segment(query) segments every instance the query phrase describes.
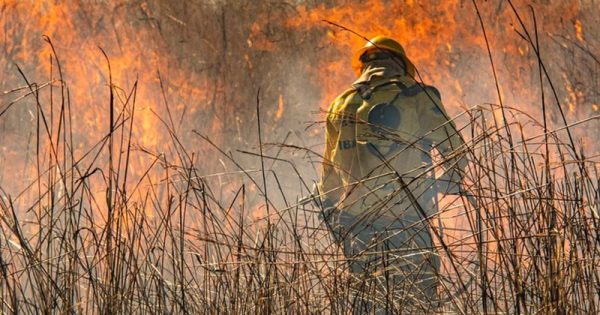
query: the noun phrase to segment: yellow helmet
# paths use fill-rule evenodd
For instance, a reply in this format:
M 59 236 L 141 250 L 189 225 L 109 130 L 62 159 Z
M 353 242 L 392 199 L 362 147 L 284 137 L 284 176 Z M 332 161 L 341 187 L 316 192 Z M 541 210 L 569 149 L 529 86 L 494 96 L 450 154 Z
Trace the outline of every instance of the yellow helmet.
M 393 52 L 403 60 L 406 66 L 406 71 L 409 76 L 414 77 L 415 73 L 415 68 L 411 61 L 408 58 L 402 46 L 398 42 L 391 38 L 385 36 L 379 35 L 369 40 L 361 49 L 359 49 L 355 54 L 353 60 L 353 68 L 358 75 L 360 74 L 363 62 L 361 60 L 361 56 L 366 52 L 370 50 L 387 50 Z

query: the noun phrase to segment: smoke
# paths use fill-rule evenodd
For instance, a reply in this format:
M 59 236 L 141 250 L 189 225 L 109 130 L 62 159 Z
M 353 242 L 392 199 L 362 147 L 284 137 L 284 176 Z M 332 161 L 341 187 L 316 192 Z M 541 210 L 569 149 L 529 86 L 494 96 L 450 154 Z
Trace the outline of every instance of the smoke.
M 138 173 L 148 165 L 146 151 L 176 155 L 166 126 L 171 125 L 183 143 L 201 162 L 202 172 L 207 174 L 230 170 L 215 151 L 191 131 L 206 135 L 227 152 L 231 151 L 244 167 L 255 168 L 258 159 L 235 150 L 257 151 L 257 102 L 260 106 L 263 143 L 283 142 L 310 148 L 321 153 L 323 140 L 323 111 L 335 95 L 348 88 L 354 76 L 350 66 L 352 51 L 362 45 L 364 39 L 322 20 L 338 23 L 368 37 L 381 33 L 399 38 L 426 83 L 438 87 L 451 116 L 477 104 L 499 102 L 486 44 L 473 3 L 468 1 L 389 2 L 383 1 L 298 1 L 294 3 L 221 0 L 201 3 L 189 1 L 122 1 L 66 3 L 49 1 L 38 3 L 3 1 L 1 12 L 0 90 L 7 91 L 27 85 L 16 67 L 21 68 L 30 83 L 53 83 L 40 91 L 38 96 L 48 117 L 53 116 L 53 133 L 58 134 L 57 120 L 60 115 L 58 61 L 62 68 L 73 116 L 69 126 L 73 131 L 76 154 L 81 156 L 108 133 L 109 71 L 101 50 L 105 51 L 111 64 L 113 84 L 118 87 L 118 98 L 125 99 L 137 83 L 137 100 L 133 129 Z M 516 8 L 529 34 L 535 41 L 534 12 L 541 58 L 552 81 L 560 105 L 571 123 L 594 115 L 599 108 L 598 9 L 592 1 L 551 2 L 547 1 L 516 1 Z M 524 109 L 537 119 L 541 119 L 541 89 L 543 85 L 553 129 L 563 126 L 548 79 L 542 74 L 541 84 L 537 56 L 509 3 L 504 0 L 479 3 L 504 105 Z M 29 96 L 10 107 L 0 119 L 0 164 L 15 166 L 9 171 L 4 166 L 0 178 L 3 188 L 14 195 L 27 185 L 35 155 L 38 113 L 35 97 Z M 304 153 L 283 150 L 287 158 L 299 163 L 307 176 L 316 178 L 317 172 Z M 29 90 L 23 89 L 0 96 L 2 110 Z M 52 41 L 56 54 L 44 39 L 44 34 Z M 276 154 L 279 149 L 275 147 L 266 152 Z
M 113 309 L 166 310 L 254 310 L 336 309 L 355 287 L 316 207 L 299 205 L 297 197 L 304 196 L 318 177 L 324 134 L 324 113 L 331 99 L 349 87 L 355 76 L 351 68 L 352 54 L 365 40 L 344 27 L 368 37 L 383 33 L 401 41 L 424 83 L 438 87 L 451 117 L 482 104 L 462 135 L 478 139 L 469 143 L 471 166 L 463 185 L 478 198 L 471 205 L 449 195 L 440 200 L 439 224 L 450 247 L 441 253 L 445 295 L 477 312 L 488 296 L 498 311 L 549 309 L 548 301 L 569 303 L 569 309 L 594 309 L 596 300 L 580 298 L 593 290 L 597 208 L 596 163 L 600 78 L 600 17 L 596 1 L 337 0 L 272 2 L 241 0 L 187 1 L 142 0 L 120 1 L 0 1 L 0 208 L 3 212 L 1 270 L 8 286 L 6 309 L 95 309 L 110 313 Z M 571 129 L 575 141 L 582 141 L 587 160 L 553 136 L 536 138 L 544 129 L 531 121 L 544 119 L 560 139 L 566 136 L 564 125 L 589 120 Z M 503 125 L 494 126 L 493 118 L 501 119 L 499 104 L 524 111 L 508 119 L 513 129 L 523 128 L 510 140 Z M 459 128 L 470 121 L 467 113 L 456 120 Z M 475 279 L 468 292 L 461 279 Z M 389 306 L 398 302 L 389 294 Z

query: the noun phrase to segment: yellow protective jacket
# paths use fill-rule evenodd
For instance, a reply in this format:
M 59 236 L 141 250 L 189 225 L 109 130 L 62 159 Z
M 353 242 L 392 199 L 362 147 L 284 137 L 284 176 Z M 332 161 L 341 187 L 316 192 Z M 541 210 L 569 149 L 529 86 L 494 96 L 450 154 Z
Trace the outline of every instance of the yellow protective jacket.
M 435 88 L 421 84 L 406 76 L 396 75 L 387 75 L 384 68 L 366 69 L 353 86 L 335 99 L 329 107 L 326 124 L 326 146 L 319 189 L 325 204 L 336 205 L 338 209 L 357 215 L 371 216 L 375 219 L 383 217 L 394 218 L 423 218 L 412 201 L 416 200 L 428 216 L 438 211 L 432 201 L 438 191 L 433 172 L 431 155 L 433 147 L 443 156 L 445 173 L 437 182 L 459 184 L 467 161 L 459 153 L 463 142 L 453 122 L 449 121 L 438 92 Z M 453 185 L 441 185 L 447 188 Z

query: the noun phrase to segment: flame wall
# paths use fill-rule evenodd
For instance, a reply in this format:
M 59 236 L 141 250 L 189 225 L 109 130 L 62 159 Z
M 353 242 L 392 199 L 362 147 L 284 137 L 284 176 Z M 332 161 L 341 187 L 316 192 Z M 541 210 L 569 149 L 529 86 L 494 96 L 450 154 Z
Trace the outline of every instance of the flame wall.
M 294 132 L 289 141 L 310 147 L 322 143 L 322 128 L 311 127 L 310 122 L 319 121 L 329 101 L 352 82 L 354 75 L 350 67 L 352 52 L 363 44 L 362 38 L 322 20 L 340 24 L 368 37 L 378 34 L 392 35 L 402 42 L 425 82 L 438 87 L 451 114 L 457 114 L 464 108 L 483 103 L 499 103 L 482 29 L 472 1 L 382 1 L 309 1 L 275 2 L 217 0 L 200 3 L 192 1 L 5 1 L 0 2 L 0 91 L 8 91 L 26 85 L 17 69 L 19 65 L 29 82 L 52 83 L 38 94 L 50 119 L 56 120 L 60 113 L 58 61 L 52 59 L 52 47 L 42 39 L 43 34 L 51 39 L 68 88 L 68 99 L 71 105 L 74 152 L 80 157 L 107 134 L 109 109 L 108 67 L 100 49 L 105 51 L 110 61 L 117 99 L 125 99 L 137 80 L 138 88 L 133 129 L 135 146 L 141 150 L 175 154 L 167 131 L 159 118 L 169 117 L 181 139 L 202 163 L 205 173 L 220 171 L 222 167 L 206 144 L 190 132 L 195 130 L 208 135 L 224 148 L 256 148 L 256 99 L 259 88 L 265 142 L 281 142 L 290 130 Z M 559 100 L 571 121 L 591 116 L 599 107 L 599 9 L 595 1 L 513 1 L 530 35 L 534 34 L 533 11 L 536 18 L 541 56 L 553 80 Z M 500 85 L 502 100 L 506 105 L 525 109 L 537 118 L 541 118 L 540 85 L 537 57 L 508 1 L 476 1 L 486 30 Z M 10 107 L 0 119 L 0 184 L 9 194 L 16 194 L 32 180 L 30 167 L 35 164 L 36 98 L 29 97 Z M 0 112 L 28 89 L 1 94 Z M 134 172 L 140 173 L 149 162 L 147 154 L 135 154 Z M 556 109 L 550 115 L 559 124 Z M 51 132 L 57 134 L 58 128 L 55 120 Z M 551 92 L 546 92 L 547 100 L 552 103 Z

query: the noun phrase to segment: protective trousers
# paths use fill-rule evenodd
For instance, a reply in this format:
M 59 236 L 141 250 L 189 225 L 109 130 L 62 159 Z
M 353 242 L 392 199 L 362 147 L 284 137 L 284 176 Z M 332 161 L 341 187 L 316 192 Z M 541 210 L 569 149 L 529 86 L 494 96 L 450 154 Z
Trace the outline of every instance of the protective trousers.
M 357 314 L 372 313 L 379 314 L 396 313 L 400 310 L 413 308 L 420 309 L 432 307 L 432 303 L 436 298 L 440 260 L 435 249 L 431 233 L 427 223 L 417 218 L 400 218 L 391 221 L 388 217 L 371 220 L 356 216 L 343 211 L 337 211 L 326 218 L 337 242 L 342 246 L 351 273 L 355 282 L 354 288 L 359 288 L 354 295 L 354 309 Z

